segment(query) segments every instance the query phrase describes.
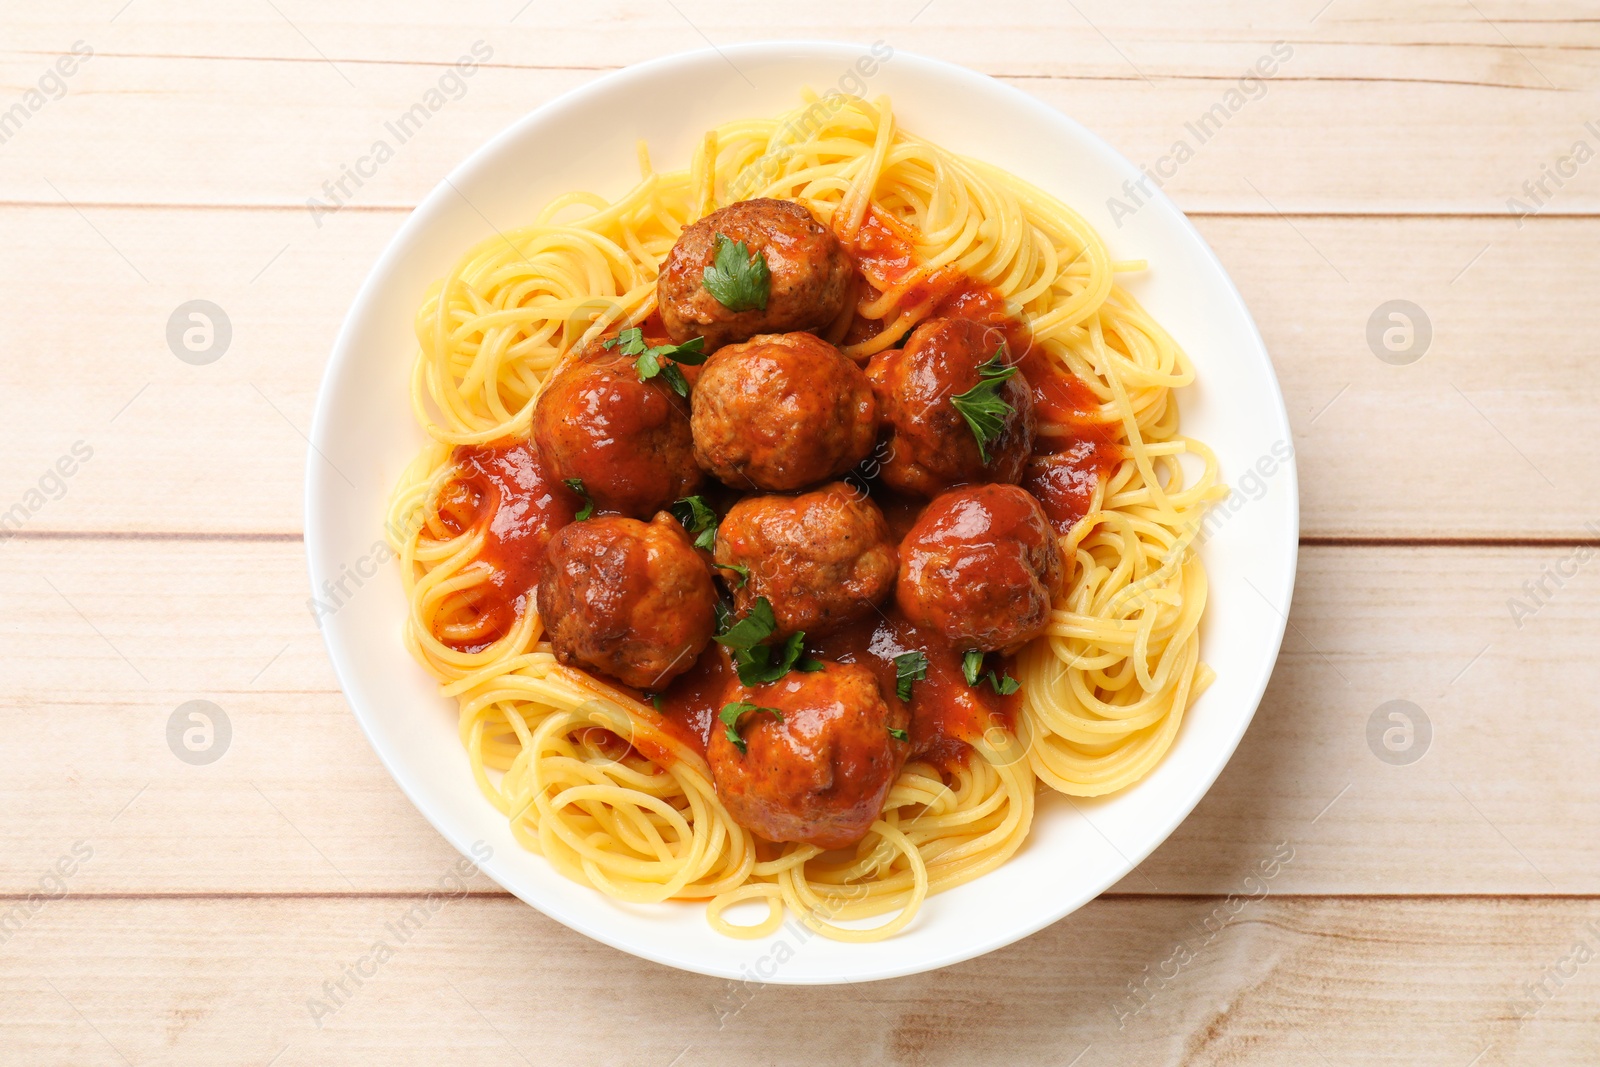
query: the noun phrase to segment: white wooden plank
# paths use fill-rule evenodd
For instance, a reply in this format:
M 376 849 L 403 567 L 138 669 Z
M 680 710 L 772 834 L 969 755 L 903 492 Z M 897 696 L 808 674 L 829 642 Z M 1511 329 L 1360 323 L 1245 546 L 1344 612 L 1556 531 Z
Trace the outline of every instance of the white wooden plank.
M 1167 186 L 1185 209 L 1234 212 L 1289 211 L 1506 211 L 1506 200 L 1580 138 L 1600 143 L 1583 125 L 1597 116 L 1586 95 L 1600 84 L 1594 26 L 1565 5 L 1547 18 L 1524 20 L 1515 6 L 1341 0 L 1319 15 L 1320 3 L 1139 6 L 1031 3 L 967 9 L 944 1 L 882 9 L 831 0 L 782 20 L 702 2 L 673 6 L 634 1 L 579 7 L 534 6 L 512 21 L 523 0 L 433 9 L 412 2 L 399 15 L 375 1 L 328 8 L 305 2 L 220 5 L 204 20 L 175 0 L 140 0 L 109 23 L 102 3 L 26 14 L 0 63 L 0 79 L 18 100 L 79 39 L 97 53 L 6 145 L 0 199 L 31 202 L 73 201 L 300 205 L 384 135 L 384 123 L 411 106 L 480 39 L 494 53 L 453 101 L 359 192 L 358 203 L 412 205 L 470 150 L 528 110 L 611 69 L 674 51 L 786 36 L 885 42 L 1001 76 L 1099 131 L 1135 161 L 1154 165 L 1181 138 L 1198 150 Z M 1261 95 L 1237 108 L 1220 134 L 1203 145 L 1185 130 L 1280 40 L 1291 53 Z M 1583 171 L 1557 191 L 1550 210 L 1593 213 L 1600 202 L 1594 175 Z
M 452 855 L 382 771 L 339 695 L 309 612 L 299 545 L 292 543 L 14 541 L 4 546 L 7 578 L 0 596 L 0 660 L 8 664 L 0 700 L 0 752 L 21 753 L 0 781 L 0 890 L 22 891 L 71 841 L 90 840 L 97 857 L 74 887 L 84 893 L 387 891 L 415 889 Z M 1220 781 L 1179 831 L 1118 888 L 1123 892 L 1228 893 L 1256 860 L 1286 841 L 1296 854 L 1274 887 L 1291 893 L 1600 893 L 1600 785 L 1588 770 L 1600 736 L 1590 697 L 1600 686 L 1600 665 L 1592 660 L 1600 610 L 1593 558 L 1560 588 L 1517 628 L 1506 602 L 1570 556 L 1570 549 L 1421 549 L 1305 548 L 1289 637 L 1258 718 Z M 231 748 L 209 767 L 186 764 L 168 748 L 166 725 L 176 707 L 196 698 L 220 705 L 232 726 Z M 1368 744 L 1369 718 L 1397 698 L 1415 703 L 1431 723 L 1431 748 L 1411 766 L 1387 764 Z M 1184 729 L 1206 729 L 1198 713 Z
M 343 213 L 317 227 L 295 211 L 72 210 L 0 207 L 0 225 L 18 238 L 0 252 L 0 280 L 8 292 L 71 294 L 32 301 L 0 326 L 0 515 L 21 501 L 79 439 L 94 453 L 60 490 L 52 484 L 30 504 L 23 526 L 31 530 L 298 532 L 310 412 L 328 352 L 353 292 L 402 217 L 392 213 Z M 1597 281 L 1590 250 L 1600 231 L 1591 220 L 1543 219 L 1517 229 L 1508 219 L 1214 218 L 1199 219 L 1261 325 L 1285 391 L 1301 468 L 1303 533 L 1316 537 L 1592 537 L 1599 517 L 1591 503 L 1600 493 L 1600 457 L 1573 444 L 1588 437 L 1600 391 L 1586 368 L 1600 312 L 1588 295 Z M 167 348 L 166 325 L 178 305 L 198 297 L 220 304 L 232 321 L 233 341 L 225 356 L 205 367 L 183 363 Z M 1369 319 L 1393 298 L 1421 305 L 1432 329 L 1431 347 L 1412 365 L 1385 364 L 1367 344 Z
M 47 904 L 0 952 L 0 1039 L 18 1063 L 190 1063 L 293 1066 L 316 1063 L 812 1064 L 821 1062 L 932 1065 L 978 1063 L 1113 1065 L 1395 1064 L 1416 1067 L 1524 1064 L 1587 1067 L 1600 1049 L 1594 1024 L 1600 1001 L 1588 964 L 1562 963 L 1578 940 L 1600 946 L 1592 901 L 1463 900 L 1437 901 L 1267 899 L 1246 904 L 1234 917 L 1218 898 L 1101 900 L 1020 944 L 938 972 L 868 985 L 805 988 L 702 978 L 642 962 L 582 938 L 508 897 L 447 902 L 403 944 L 388 930 L 416 899 L 74 900 Z M 1540 979 L 1550 992 L 1525 1021 L 1514 1013 Z M 770 974 L 766 945 L 751 945 L 751 966 Z M 380 965 L 370 954 L 381 939 L 392 951 Z M 1570 974 L 1559 989 L 1546 974 L 1559 966 Z M 325 985 L 344 979 L 337 1010 Z M 358 966 L 368 973 L 359 986 L 343 972 Z

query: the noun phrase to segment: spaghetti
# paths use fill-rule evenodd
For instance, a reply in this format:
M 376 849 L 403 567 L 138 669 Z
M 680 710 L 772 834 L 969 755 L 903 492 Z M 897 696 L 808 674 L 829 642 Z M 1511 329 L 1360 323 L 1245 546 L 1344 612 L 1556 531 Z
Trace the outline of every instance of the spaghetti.
M 788 910 L 829 938 L 858 942 L 888 937 L 911 922 L 925 897 L 979 877 L 1014 855 L 1030 829 L 1037 782 L 1075 797 L 1108 794 L 1141 780 L 1171 745 L 1187 708 L 1213 677 L 1198 655 L 1207 583 L 1193 543 L 1204 507 L 1224 494 L 1210 450 L 1180 435 L 1174 391 L 1194 380 L 1189 359 L 1114 278 L 1143 264 L 1115 262 L 1088 223 L 1049 195 L 987 164 L 953 155 L 898 128 L 887 99 L 834 98 L 835 107 L 810 105 L 778 118 L 732 122 L 708 133 L 686 171 L 658 172 L 640 145 L 641 181 L 615 202 L 578 191 L 556 198 L 527 226 L 481 241 L 430 290 L 419 312 L 412 392 L 415 415 L 432 440 L 400 478 L 389 516 L 409 604 L 405 643 L 459 708 L 459 733 L 482 793 L 508 820 L 517 839 L 569 877 L 622 901 L 705 900 L 710 924 L 731 937 L 762 937 L 776 930 Z M 571 520 L 571 505 L 522 458 L 541 387 L 577 348 L 653 315 L 659 266 L 686 225 L 729 201 L 754 196 L 802 202 L 845 243 L 868 286 L 828 338 L 857 361 L 890 347 L 935 313 L 987 317 L 1009 330 L 1033 386 L 1040 438 L 1052 447 L 1024 481 L 1056 524 L 1069 573 L 1046 632 L 1016 657 L 1020 707 L 967 730 L 962 758 L 907 762 L 866 838 L 849 851 L 763 841 L 733 821 L 718 799 L 703 751 L 642 695 L 557 662 L 544 636 L 526 577 L 507 576 L 516 556 L 542 550 L 501 513 L 514 499 L 521 519 Z M 767 917 L 750 926 L 732 922 L 728 910 L 747 901 L 767 904 Z M 852 921 L 886 915 L 887 922 L 868 928 Z

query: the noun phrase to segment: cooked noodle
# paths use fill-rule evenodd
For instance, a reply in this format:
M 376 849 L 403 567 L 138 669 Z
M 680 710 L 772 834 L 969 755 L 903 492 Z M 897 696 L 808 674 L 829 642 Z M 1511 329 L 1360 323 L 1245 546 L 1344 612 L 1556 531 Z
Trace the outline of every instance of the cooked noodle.
M 996 168 L 951 154 L 898 128 L 886 100 L 806 98 L 809 105 L 783 117 L 730 122 L 707 135 L 687 171 L 657 172 L 640 146 L 641 182 L 615 202 L 575 191 L 552 201 L 530 225 L 482 240 L 429 293 L 417 316 L 414 413 L 433 440 L 401 478 L 389 515 L 410 607 L 405 642 L 459 708 L 459 731 L 482 793 L 506 816 L 517 839 L 569 877 L 624 901 L 706 900 L 712 927 L 735 937 L 767 936 L 790 911 L 827 937 L 861 941 L 888 937 L 911 921 L 924 898 L 992 871 L 1020 848 L 1030 828 L 1037 781 L 1076 797 L 1106 794 L 1138 782 L 1171 746 L 1186 709 L 1213 677 L 1198 655 L 1207 582 L 1193 543 L 1204 507 L 1224 494 L 1210 450 L 1179 435 L 1174 390 L 1193 381 L 1190 360 L 1113 278 L 1120 269 L 1089 224 L 1056 199 Z M 1061 541 L 1069 576 L 1046 633 L 1021 653 L 1015 666 L 1025 694 L 1015 736 L 997 724 L 956 769 L 908 762 L 869 834 L 850 852 L 759 842 L 720 805 L 705 757 L 663 729 L 656 709 L 609 683 L 556 663 L 531 604 L 497 640 L 472 606 L 490 570 L 478 557 L 485 531 L 452 517 L 453 447 L 527 438 L 538 390 L 573 349 L 654 311 L 657 267 L 687 223 L 730 201 L 764 196 L 803 201 L 848 244 L 873 217 L 916 235 L 918 268 L 878 294 L 866 293 L 856 313 L 885 323 L 877 334 L 842 349 L 859 360 L 897 342 L 931 311 L 917 282 L 954 271 L 997 290 L 1049 361 L 1086 382 L 1099 408 L 1090 414 L 1120 451 L 1082 518 Z M 766 903 L 769 913 L 755 925 L 733 925 L 724 911 L 742 902 Z M 1192 480 L 1179 465 L 1184 453 L 1199 458 Z M 850 921 L 885 915 L 888 923 L 867 928 Z

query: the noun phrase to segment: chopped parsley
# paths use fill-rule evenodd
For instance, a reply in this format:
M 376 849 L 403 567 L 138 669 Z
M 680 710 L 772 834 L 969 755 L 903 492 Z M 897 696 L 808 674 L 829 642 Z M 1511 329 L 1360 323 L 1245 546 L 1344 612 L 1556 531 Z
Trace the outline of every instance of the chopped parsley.
M 1014 678 L 1007 674 L 983 670 L 984 652 L 974 649 L 966 652 L 963 657 L 962 670 L 968 685 L 974 687 L 980 685 L 986 679 L 996 694 L 1004 696 L 1014 693 L 1020 688 L 1020 683 Z
M 963 674 L 968 685 L 973 686 L 977 684 L 982 672 L 984 653 L 976 649 L 965 651 L 962 666 Z
M 681 345 L 647 346 L 640 327 L 630 327 L 602 344 L 607 351 L 619 345 L 621 354 L 636 357 L 635 365 L 639 380 L 643 383 L 660 375 L 679 396 L 687 398 L 689 390 L 687 382 L 677 364 L 698 365 L 705 362 L 704 339 L 700 337 L 693 338 Z M 672 359 L 673 363 L 662 363 L 663 358 Z
M 997 674 L 991 670 L 988 674 L 988 679 L 997 694 L 1004 696 L 1016 692 L 1020 687 L 1020 683 L 1014 678 L 1006 674 Z
M 909 741 L 909 732 L 904 729 L 900 729 L 889 727 L 888 732 L 893 739 L 900 741 Z
M 713 565 L 722 570 L 726 570 L 734 572 L 738 577 L 737 584 L 733 587 L 737 589 L 743 588 L 747 584 L 749 573 L 748 567 L 740 564 L 728 564 L 718 563 Z
M 900 701 L 909 701 L 911 697 L 912 683 L 927 678 L 928 660 L 922 651 L 910 651 L 894 657 L 893 661 L 896 672 L 896 690 Z
M 951 398 L 951 403 L 966 421 L 976 440 L 982 461 L 986 464 L 990 461 L 986 447 L 1004 432 L 1006 419 L 1015 412 L 1013 406 L 999 396 L 999 389 L 1017 373 L 1017 368 L 1005 366 L 1000 360 L 1005 351 L 1003 345 L 991 359 L 978 368 L 979 382 L 970 389 Z
M 594 501 L 586 489 L 582 480 L 578 478 L 564 479 L 564 484 L 572 491 L 582 497 L 585 502 L 583 506 L 575 515 L 575 521 L 581 521 L 587 519 L 594 513 L 595 507 Z
M 780 645 L 763 644 L 777 631 L 776 621 L 769 599 L 759 596 L 747 615 L 725 627 L 715 640 L 731 650 L 741 685 L 752 686 L 775 682 L 792 670 L 811 672 L 821 670 L 823 665 L 817 660 L 804 656 L 804 631 L 793 633 Z M 722 621 L 726 623 L 729 616 L 724 616 Z
M 762 251 L 751 252 L 745 242 L 733 240 L 718 232 L 715 236 L 714 263 L 703 270 L 702 285 L 721 304 L 730 311 L 739 312 L 755 309 L 766 310 L 770 291 L 770 270 Z
M 697 495 L 678 499 L 668 509 L 692 537 L 697 548 L 709 550 L 714 546 L 716 530 L 719 522 L 717 514 L 701 496 Z
M 744 701 L 725 703 L 719 714 L 719 719 L 724 725 L 726 738 L 735 745 L 742 754 L 747 753 L 747 743 L 739 731 L 739 721 L 746 714 L 766 712 L 774 716 L 779 722 L 783 722 L 783 715 L 778 709 L 757 705 Z

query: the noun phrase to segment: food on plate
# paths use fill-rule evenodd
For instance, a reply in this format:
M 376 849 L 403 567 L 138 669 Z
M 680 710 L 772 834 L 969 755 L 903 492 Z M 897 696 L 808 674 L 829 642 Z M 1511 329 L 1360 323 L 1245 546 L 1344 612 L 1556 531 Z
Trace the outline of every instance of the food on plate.
M 418 317 L 415 407 L 431 440 L 399 482 L 389 516 L 410 608 L 404 640 L 458 708 L 459 731 L 479 787 L 523 844 L 571 879 L 629 903 L 692 902 L 728 937 L 768 937 L 791 915 L 831 939 L 879 941 L 917 921 L 923 900 L 1001 866 L 1027 841 L 1037 795 L 1101 796 L 1136 784 L 1160 761 L 1212 673 L 1198 657 L 1207 583 L 1194 545 L 1206 506 L 1224 494 L 1205 444 L 1181 436 L 1177 392 L 1194 379 L 1188 357 L 1117 281 L 1145 264 L 1114 260 L 1097 233 L 1067 206 L 1016 177 L 923 140 L 897 123 L 887 101 L 842 97 L 837 107 L 734 122 L 709 132 L 684 170 L 658 172 L 640 147 L 641 181 L 615 200 L 575 192 L 470 250 L 429 294 Z

